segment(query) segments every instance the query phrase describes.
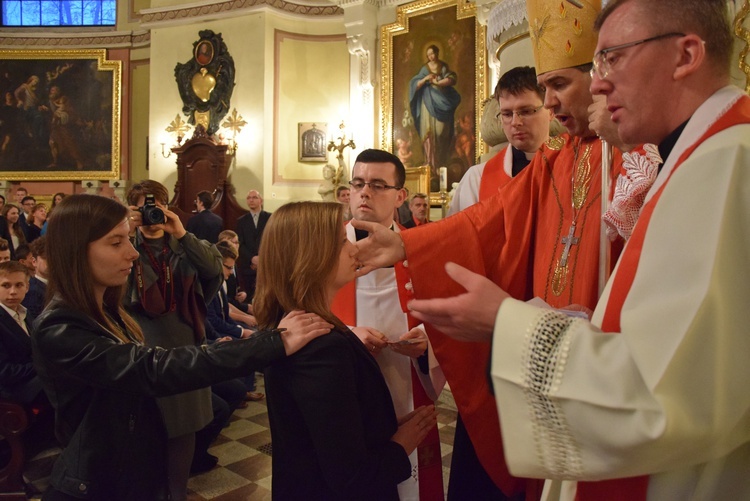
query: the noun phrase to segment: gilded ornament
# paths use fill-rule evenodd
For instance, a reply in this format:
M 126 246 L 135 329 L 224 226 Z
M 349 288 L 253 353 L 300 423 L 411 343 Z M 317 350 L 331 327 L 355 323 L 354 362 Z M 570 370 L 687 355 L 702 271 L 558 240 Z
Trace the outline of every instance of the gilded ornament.
M 199 34 L 200 39 L 194 42 L 190 60 L 185 63 L 178 63 L 175 68 L 175 77 L 183 106 L 182 111 L 191 125 L 203 124 L 209 137 L 218 131 L 220 122 L 228 112 L 234 87 L 235 69 L 233 60 L 221 35 L 209 30 L 201 30 Z
M 214 76 L 209 73 L 204 66 L 200 71 L 193 76 L 191 83 L 193 91 L 198 98 L 205 103 L 209 101 L 212 92 L 216 86 L 216 80 Z
M 750 53 L 750 31 L 744 27 L 744 24 L 750 11 L 750 0 L 746 0 L 734 19 L 734 32 L 736 36 L 745 42 L 744 46 L 741 50 L 739 56 L 739 68 L 746 74 L 746 80 L 745 91 L 750 94 L 750 66 L 747 62 L 747 58 Z
M 552 150 L 556 151 L 560 151 L 564 146 L 566 142 L 565 138 L 561 136 L 554 136 L 549 138 L 546 142 L 546 146 Z
M 575 210 L 580 210 L 585 202 L 589 192 L 591 183 L 591 163 L 590 161 L 592 146 L 587 145 L 575 169 L 575 175 L 573 185 L 573 196 L 572 203 Z

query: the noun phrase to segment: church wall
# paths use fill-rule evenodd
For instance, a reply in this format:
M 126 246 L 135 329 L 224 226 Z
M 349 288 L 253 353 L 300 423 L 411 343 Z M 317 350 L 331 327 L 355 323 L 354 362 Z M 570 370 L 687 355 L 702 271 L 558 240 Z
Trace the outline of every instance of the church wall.
M 175 154 L 163 159 L 161 143 L 165 143 L 166 150 L 175 145 L 175 138 L 163 130 L 179 115 L 184 120 L 188 120 L 182 113 L 182 105 L 174 75 L 174 68 L 177 63 L 186 63 L 192 58 L 192 43 L 199 39 L 198 31 L 209 29 L 221 34 L 235 63 L 235 86 L 230 104 L 230 111 L 235 107 L 248 123 L 237 138 L 238 145 L 237 160 L 230 170 L 230 177 L 241 179 L 243 183 L 255 185 L 262 181 L 264 165 L 262 143 L 262 105 L 264 98 L 263 74 L 264 70 L 263 51 L 264 13 L 254 14 L 216 21 L 157 28 L 151 31 L 150 93 L 152 97 L 150 105 L 149 122 L 149 177 L 165 184 L 171 192 L 177 179 Z
M 328 122 L 329 132 L 336 128 L 341 119 L 348 119 L 349 83 L 349 58 L 341 21 L 325 22 L 311 21 L 301 22 L 267 10 L 221 20 L 175 26 L 155 27 L 151 33 L 151 58 L 149 95 L 158 97 L 149 103 L 149 166 L 148 177 L 160 181 L 172 190 L 176 182 L 175 155 L 164 160 L 160 143 L 174 144 L 174 139 L 163 130 L 178 114 L 182 117 L 182 105 L 174 78 L 174 66 L 179 62 L 187 62 L 191 57 L 192 45 L 201 29 L 210 29 L 221 34 L 235 63 L 235 87 L 230 105 L 248 122 L 236 139 L 238 146 L 236 158 L 229 170 L 229 176 L 237 191 L 236 198 L 244 207 L 244 194 L 251 189 L 259 189 L 264 195 L 267 208 L 272 210 L 288 200 L 319 198 L 316 191 L 321 177 L 322 165 L 298 162 L 297 136 L 298 122 Z
M 269 93 L 273 98 L 266 103 L 266 116 L 271 134 L 266 139 L 271 148 L 270 161 L 270 171 L 266 172 L 264 187 L 267 208 L 272 209 L 290 200 L 309 199 L 320 199 L 317 189 L 322 179 L 322 170 L 325 163 L 300 162 L 298 155 L 298 123 L 303 122 L 327 123 L 328 129 L 327 139 L 338 137 L 339 125 L 342 120 L 351 124 L 349 113 L 349 84 L 350 57 L 341 25 L 333 27 L 339 33 L 325 34 L 327 26 L 320 26 L 318 30 L 301 33 L 293 31 L 295 24 L 278 17 L 268 24 L 267 39 L 271 54 L 267 56 L 273 70 L 270 75 L 271 89 Z M 335 154 L 328 153 L 329 163 L 336 163 Z
M 149 178 L 148 165 L 149 108 L 150 98 L 150 61 L 147 53 L 145 58 L 137 53 L 132 53 L 130 63 L 130 86 L 132 97 L 130 101 L 130 124 L 123 124 L 123 127 L 129 127 L 130 133 L 130 179 L 135 180 L 145 179 Z

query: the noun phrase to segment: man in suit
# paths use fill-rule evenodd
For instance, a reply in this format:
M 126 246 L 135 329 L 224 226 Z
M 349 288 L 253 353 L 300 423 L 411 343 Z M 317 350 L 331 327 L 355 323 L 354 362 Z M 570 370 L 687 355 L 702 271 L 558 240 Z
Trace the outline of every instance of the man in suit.
M 252 315 L 252 306 L 247 302 L 247 293 L 240 288 L 239 285 L 235 266 L 225 281 L 227 295 L 230 306 L 230 316 L 237 321 L 246 323 L 252 326 L 257 324 L 253 321 L 248 323 L 247 318 L 239 318 L 238 314 Z M 223 230 L 219 236 L 219 243 L 224 242 L 229 243 L 239 254 L 239 239 L 237 233 L 232 230 Z
M 29 335 L 33 318 L 27 314 L 27 309 L 21 304 L 28 290 L 29 282 L 29 272 L 25 266 L 15 261 L 0 262 L 0 396 L 24 404 L 30 404 L 44 397 L 41 383 L 38 378 L 32 362 L 31 342 Z
M 412 216 L 410 220 L 407 221 L 402 225 L 406 228 L 412 228 L 429 222 L 427 218 L 429 207 L 426 194 L 421 193 L 414 194 L 409 203 L 409 208 L 411 212 Z
M 256 273 L 258 264 L 258 251 L 265 226 L 270 217 L 270 213 L 262 210 L 262 198 L 258 190 L 249 190 L 246 199 L 250 212 L 238 218 L 236 230 L 240 244 L 238 264 L 239 276 L 242 285 L 250 301 L 255 291 Z
M 29 226 L 33 225 L 33 218 L 31 215 L 32 210 L 36 204 L 36 199 L 32 196 L 24 196 L 19 207 L 20 212 L 18 221 L 22 228 L 25 234 L 28 234 Z
M 222 218 L 210 210 L 214 200 L 211 193 L 205 190 L 200 192 L 196 196 L 195 205 L 197 210 L 197 214 L 191 217 L 187 224 L 186 229 L 200 239 L 206 240 L 214 244 L 218 242 L 219 233 L 223 230 L 223 222 Z
M 222 256 L 222 262 L 224 282 L 222 287 L 207 306 L 207 321 L 211 324 L 219 339 L 226 337 L 238 338 L 246 338 L 252 335 L 253 331 L 247 328 L 231 318 L 229 310 L 230 306 L 227 296 L 226 285 L 226 281 L 233 272 L 235 261 L 237 257 L 237 252 L 233 246 L 225 241 L 220 243 L 216 247 Z
M 35 318 L 41 313 L 44 307 L 47 288 L 48 274 L 45 243 L 47 237 L 43 235 L 32 242 L 29 246 L 31 259 L 36 271 L 35 275 L 30 277 L 28 293 L 22 301 L 22 305 L 27 308 L 29 315 Z

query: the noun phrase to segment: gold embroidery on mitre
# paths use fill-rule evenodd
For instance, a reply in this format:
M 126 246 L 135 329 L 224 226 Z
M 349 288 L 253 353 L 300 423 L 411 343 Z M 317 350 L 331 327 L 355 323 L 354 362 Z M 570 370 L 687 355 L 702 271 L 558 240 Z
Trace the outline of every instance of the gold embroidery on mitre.
M 537 19 L 536 17 L 530 27 L 530 37 L 533 43 L 533 44 L 537 45 L 543 42 L 547 45 L 547 50 L 553 49 L 550 43 L 547 39 L 546 33 L 550 22 L 550 16 L 548 15 L 541 20 Z
M 572 44 L 569 39 L 566 43 L 565 51 L 566 55 L 571 56 L 572 56 L 576 53 L 575 52 Z
M 548 139 L 545 144 L 549 148 L 555 151 L 559 151 L 562 149 L 566 142 L 565 138 L 560 136 L 553 136 Z
M 601 0 L 527 0 L 527 13 L 530 24 L 530 30 L 537 74 L 541 75 L 547 72 L 586 64 L 592 61 L 597 41 L 597 36 L 593 29 L 594 22 L 601 9 Z
M 573 31 L 575 35 L 579 36 L 583 33 L 583 28 L 579 19 L 575 17 L 573 25 Z

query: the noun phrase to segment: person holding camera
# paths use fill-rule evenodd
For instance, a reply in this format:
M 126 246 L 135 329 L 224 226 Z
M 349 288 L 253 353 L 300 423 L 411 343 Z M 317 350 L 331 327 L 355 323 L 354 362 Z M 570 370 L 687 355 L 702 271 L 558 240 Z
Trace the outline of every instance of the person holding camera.
M 126 310 L 142 328 L 146 345 L 168 349 L 191 345 L 202 345 L 205 340 L 206 305 L 218 292 L 223 279 L 221 256 L 215 246 L 186 231 L 177 215 L 167 208 L 168 194 L 167 188 L 157 181 L 145 180 L 131 186 L 126 195 L 135 229 L 133 244 L 139 254 L 129 277 L 124 303 Z M 194 451 L 195 433 L 212 421 L 211 389 L 206 388 L 157 399 L 163 416 L 168 436 L 168 470 L 171 499 L 177 501 L 186 500 L 187 484 Z

